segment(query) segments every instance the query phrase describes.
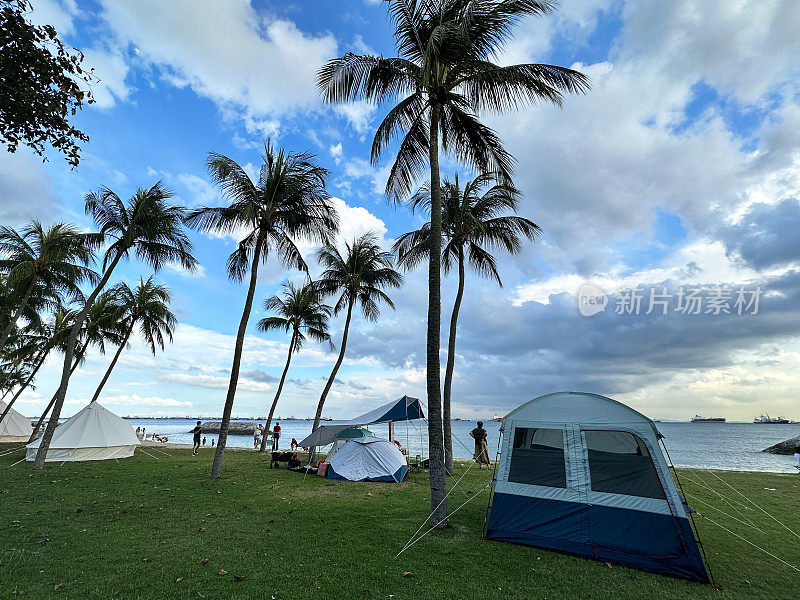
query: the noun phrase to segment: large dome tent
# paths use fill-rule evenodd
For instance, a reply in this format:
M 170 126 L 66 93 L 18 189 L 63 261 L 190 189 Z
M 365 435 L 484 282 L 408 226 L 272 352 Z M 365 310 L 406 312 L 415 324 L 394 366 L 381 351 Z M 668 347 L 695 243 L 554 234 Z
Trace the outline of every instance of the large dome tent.
M 593 393 L 561 392 L 536 398 L 512 411 L 503 419 L 501 453 L 497 469 L 486 531 L 486 538 L 547 548 L 654 572 L 705 582 L 710 580 L 691 519 L 691 511 L 678 488 L 660 444 L 661 436 L 651 419 L 619 402 Z
M 11 407 L 0 422 L 0 442 L 27 442 L 30 438 L 33 432 L 30 420 L 12 408 Z M 4 401 L 0 400 L 0 414 L 6 411 L 7 405 Z
M 45 461 L 52 462 L 91 461 L 132 457 L 136 446 L 141 443 L 128 422 L 110 411 L 97 402 L 94 401 L 56 428 Z M 35 460 L 41 440 L 40 438 L 27 445 L 26 460 L 31 461 Z

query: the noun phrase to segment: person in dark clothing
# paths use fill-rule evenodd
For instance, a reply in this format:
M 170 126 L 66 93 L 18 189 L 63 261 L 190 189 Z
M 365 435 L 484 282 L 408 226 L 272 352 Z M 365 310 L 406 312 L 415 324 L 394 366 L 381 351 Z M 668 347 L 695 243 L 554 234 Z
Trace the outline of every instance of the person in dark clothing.
M 276 422 L 273 431 L 273 443 L 272 450 L 279 450 L 279 441 L 281 429 L 279 422 Z
M 195 426 L 192 431 L 193 435 L 193 455 L 197 455 L 201 444 L 201 436 L 202 432 L 201 421 L 198 420 Z
M 487 445 L 488 432 L 483 427 L 483 422 L 479 421 L 478 420 L 477 425 L 469 434 L 475 440 L 474 455 L 474 459 L 479 465 L 480 470 L 484 464 L 489 468 L 490 463 L 488 455 L 488 443 Z

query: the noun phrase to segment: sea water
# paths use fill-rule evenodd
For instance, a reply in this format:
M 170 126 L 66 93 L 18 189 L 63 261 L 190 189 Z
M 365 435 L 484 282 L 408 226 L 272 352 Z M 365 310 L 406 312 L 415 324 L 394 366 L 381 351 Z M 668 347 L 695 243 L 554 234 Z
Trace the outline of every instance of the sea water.
M 660 422 L 656 424 L 675 465 L 679 467 L 707 468 L 733 470 L 796 473 L 793 457 L 765 453 L 760 451 L 778 442 L 800 435 L 800 424 L 770 425 L 746 423 L 723 423 Z M 136 419 L 128 419 L 133 427 L 145 427 L 148 435 L 155 433 L 169 438 L 169 442 L 191 444 L 192 436 L 190 431 L 197 421 L 193 419 Z M 427 423 L 423 421 L 395 423 L 395 438 L 414 455 L 427 456 Z M 459 458 L 472 458 L 474 444 L 468 433 L 476 426 L 476 421 L 453 421 L 452 425 L 454 457 Z M 313 422 L 304 420 L 281 420 L 280 448 L 288 448 L 293 437 L 299 441 L 310 434 Z M 489 436 L 488 441 L 490 457 L 494 458 L 498 448 L 500 422 L 483 422 Z M 253 448 L 253 436 L 228 435 L 228 446 Z M 380 424 L 367 427 L 377 436 L 388 439 L 388 424 Z M 217 434 L 204 434 L 207 447 L 217 440 Z M 242 422 L 256 422 L 252 419 L 236 419 Z

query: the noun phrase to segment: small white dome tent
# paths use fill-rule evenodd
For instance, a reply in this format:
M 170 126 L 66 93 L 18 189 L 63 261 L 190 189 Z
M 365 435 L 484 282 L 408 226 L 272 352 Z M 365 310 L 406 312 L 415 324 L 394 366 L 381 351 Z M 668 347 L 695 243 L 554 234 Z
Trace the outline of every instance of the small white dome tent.
M 133 456 L 135 448 L 140 442 L 130 424 L 101 405 L 94 401 L 56 428 L 46 458 L 47 462 L 80 461 L 87 461 L 125 458 Z M 41 440 L 40 438 L 27 445 L 26 460 L 31 461 L 35 460 Z
M 31 437 L 33 430 L 30 420 L 12 408 L 11 408 L 0 423 L 0 442 L 27 442 Z M 8 405 L 4 401 L 0 400 L 0 414 L 4 413 Z
M 331 450 L 327 453 L 326 460 L 329 464 L 331 460 L 338 450 L 346 443 L 350 440 L 355 438 L 370 437 L 374 437 L 374 434 L 366 428 L 354 427 L 345 429 L 336 434 Z
M 401 482 L 408 470 L 406 458 L 392 442 L 376 437 L 361 437 L 348 440 L 335 454 L 330 461 L 326 475 L 330 479 L 341 479 L 353 481 L 368 481 Z
M 659 443 L 661 436 L 653 422 L 630 407 L 606 397 L 588 393 L 562 392 L 537 398 L 515 409 L 503 419 L 501 453 L 496 475 L 486 533 L 487 538 L 553 549 L 655 572 L 709 583 L 709 576 L 690 519 L 690 509 L 677 487 Z

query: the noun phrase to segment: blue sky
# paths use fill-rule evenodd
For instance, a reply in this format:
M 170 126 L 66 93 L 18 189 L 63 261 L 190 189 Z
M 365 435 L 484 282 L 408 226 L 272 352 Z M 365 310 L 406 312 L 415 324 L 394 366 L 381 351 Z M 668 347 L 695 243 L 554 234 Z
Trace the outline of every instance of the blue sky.
M 800 362 L 799 275 L 800 103 L 797 98 L 800 45 L 791 24 L 798 22 L 800 5 L 781 1 L 718 6 L 705 2 L 563 1 L 553 16 L 523 22 L 498 62 L 550 62 L 579 68 L 592 78 L 592 92 L 567 100 L 563 109 L 537 105 L 509 115 L 485 115 L 518 160 L 516 182 L 525 194 L 520 213 L 538 222 L 546 234 L 517 257 L 499 256 L 504 288 L 470 275 L 459 340 L 454 391 L 455 413 L 466 418 L 500 413 L 539 394 L 572 388 L 609 394 L 657 418 L 684 418 L 707 411 L 745 420 L 764 411 L 800 418 L 795 389 Z M 84 51 L 100 80 L 92 88 L 98 103 L 81 111 L 74 123 L 90 136 L 80 167 L 72 171 L 57 154 L 44 164 L 24 149 L 13 156 L 0 151 L 0 221 L 18 226 L 33 216 L 47 222 L 63 219 L 91 228 L 82 210 L 84 194 L 105 185 L 124 197 L 161 179 L 187 207 L 225 203 L 207 179 L 203 163 L 209 150 L 226 154 L 256 172 L 265 136 L 292 151 L 312 151 L 330 172 L 329 189 L 343 218 L 342 240 L 372 229 L 388 247 L 396 236 L 420 224 L 423 217 L 387 203 L 381 193 L 390 157 L 375 166 L 368 164 L 371 136 L 386 108 L 359 104 L 342 107 L 323 106 L 314 87 L 314 72 L 327 59 L 348 51 L 393 54 L 393 42 L 385 5 L 377 0 L 294 2 L 194 2 L 34 0 L 34 20 L 54 24 L 64 39 Z M 103 402 L 120 414 L 220 414 L 245 289 L 227 280 L 223 265 L 236 240 L 192 233 L 201 268 L 193 274 L 167 268 L 156 276 L 171 287 L 180 321 L 174 344 L 154 359 L 138 341 L 125 353 L 104 394 Z M 419 272 L 407 274 L 407 285 L 393 295 L 398 310 L 385 309 L 377 324 L 356 321 L 351 350 L 324 412 L 342 418 L 404 393 L 424 397 L 425 277 Z M 593 282 L 616 298 L 624 287 L 705 285 L 762 286 L 765 291 L 759 315 L 621 316 L 609 311 L 588 319 L 577 312 L 578 287 Z M 234 414 L 265 414 L 285 359 L 286 339 L 254 331 L 262 301 L 294 274 L 271 262 L 261 274 Z M 295 358 L 279 414 L 310 415 L 335 357 L 324 347 L 309 346 Z M 92 355 L 72 380 L 65 414 L 76 412 L 91 395 L 110 357 Z M 33 390 L 19 401 L 24 412 L 34 414 L 50 397 L 59 365 L 53 356 Z M 135 261 L 120 268 L 114 278 L 131 282 L 151 272 Z M 455 282 L 445 280 L 445 313 L 449 312 Z M 451 176 L 459 167 L 447 159 L 442 166 Z M 332 323 L 338 342 L 342 323 Z

